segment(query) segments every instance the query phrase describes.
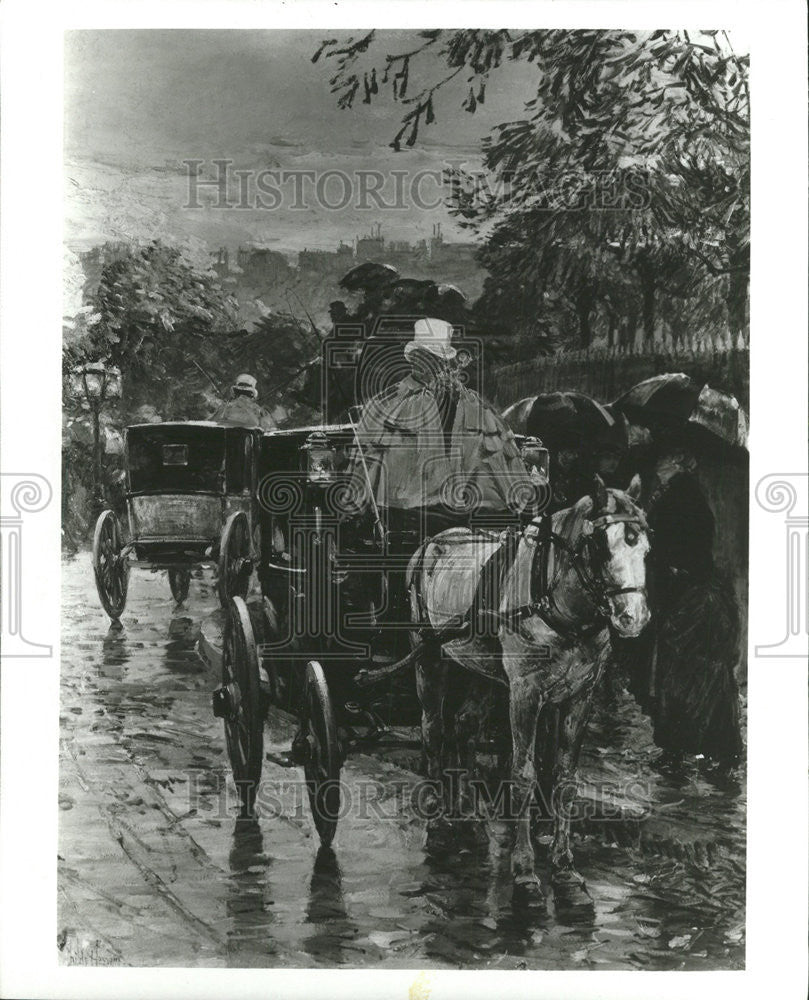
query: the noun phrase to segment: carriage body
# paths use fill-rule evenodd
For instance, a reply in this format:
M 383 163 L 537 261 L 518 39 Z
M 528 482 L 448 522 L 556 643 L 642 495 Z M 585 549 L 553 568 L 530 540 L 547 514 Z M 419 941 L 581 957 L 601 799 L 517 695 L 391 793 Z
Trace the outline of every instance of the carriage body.
M 391 660 L 408 647 L 407 612 L 403 605 L 405 573 L 408 561 L 418 545 L 418 531 L 385 531 L 385 546 L 371 506 L 354 507 L 349 485 L 357 447 L 353 425 L 349 423 L 306 427 L 265 433 L 262 443 L 259 515 L 261 523 L 262 549 L 258 572 L 264 599 L 271 605 L 286 644 L 278 655 L 300 663 L 311 657 L 323 663 L 329 682 L 345 701 L 362 701 L 350 678 L 370 661 L 369 639 L 376 637 L 376 653 Z
M 237 511 L 243 511 L 252 529 L 256 522 L 256 493 L 261 432 L 256 429 L 200 421 L 135 425 L 127 429 L 125 439 L 126 499 L 129 534 L 136 558 L 157 567 L 186 566 L 217 556 L 223 530 L 230 516 Z
M 257 511 L 257 486 L 262 430 L 208 421 L 188 421 L 132 425 L 124 433 L 126 531 L 114 510 L 105 509 L 97 520 L 93 543 L 93 565 L 100 602 L 112 620 L 117 622 L 125 608 L 130 568 L 132 561 L 167 570 L 172 594 L 178 603 L 188 596 L 192 568 L 208 560 L 218 561 L 218 591 L 223 606 L 236 594 L 246 595 L 255 558 L 260 547 Z

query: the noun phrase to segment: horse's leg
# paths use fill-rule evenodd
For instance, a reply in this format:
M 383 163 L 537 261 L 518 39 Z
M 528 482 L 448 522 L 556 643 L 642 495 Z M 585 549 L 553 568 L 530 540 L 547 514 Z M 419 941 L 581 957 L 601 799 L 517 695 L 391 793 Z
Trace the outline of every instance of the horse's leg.
M 511 867 L 515 890 L 522 896 L 532 896 L 537 899 L 542 899 L 540 882 L 535 870 L 535 859 L 531 835 L 531 811 L 536 785 L 535 745 L 538 715 L 542 705 L 542 694 L 532 679 L 512 678 L 509 692 L 509 707 L 512 737 L 512 807 L 519 810 L 516 825 L 516 835 Z
M 458 773 L 456 784 L 456 798 L 454 805 L 460 818 L 466 821 L 470 833 L 477 837 L 479 832 L 475 823 L 476 813 L 475 795 L 472 783 L 476 776 L 477 745 L 482 733 L 482 714 L 485 710 L 486 692 L 482 683 L 472 676 L 468 678 L 469 688 L 456 715 L 454 735 L 456 745 Z
M 538 718 L 535 757 L 536 761 L 538 813 L 544 819 L 550 819 L 552 815 L 552 805 L 553 775 L 559 741 L 560 709 L 558 705 L 549 703 L 543 706 Z
M 595 684 L 591 685 L 569 702 L 562 714 L 559 727 L 559 742 L 553 774 L 552 803 L 553 815 L 553 837 L 550 852 L 552 874 L 551 879 L 554 889 L 563 890 L 568 904 L 589 901 L 583 878 L 575 869 L 570 843 L 571 814 L 576 797 L 575 776 L 582 741 L 591 709 Z
M 443 812 L 443 768 L 442 749 L 444 736 L 443 732 L 442 711 L 445 683 L 445 665 L 441 662 L 440 655 L 425 654 L 418 662 L 416 668 L 416 687 L 422 711 L 421 720 L 422 744 L 427 766 L 427 777 L 435 783 L 438 800 L 428 803 L 431 815 L 435 805 Z

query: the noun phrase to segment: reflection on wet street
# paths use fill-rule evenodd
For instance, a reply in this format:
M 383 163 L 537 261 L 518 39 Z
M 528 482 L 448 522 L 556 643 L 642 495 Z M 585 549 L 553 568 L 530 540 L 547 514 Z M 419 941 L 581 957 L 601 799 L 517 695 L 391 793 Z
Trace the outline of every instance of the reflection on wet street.
M 122 630 L 112 629 L 97 600 L 88 553 L 63 562 L 63 615 L 59 865 L 59 944 L 63 963 L 257 967 L 354 966 L 565 969 L 736 969 L 744 966 L 744 774 L 721 778 L 692 762 L 679 770 L 663 767 L 648 722 L 622 691 L 604 692 L 583 752 L 582 795 L 609 785 L 632 809 L 575 824 L 577 863 L 596 905 L 586 913 L 567 913 L 549 890 L 545 911 L 515 909 L 511 896 L 508 824 L 501 822 L 467 822 L 436 844 L 408 803 L 418 779 L 412 768 L 372 755 L 352 754 L 344 769 L 346 811 L 332 849 L 319 849 L 300 772 L 266 760 L 258 820 L 238 820 L 221 724 L 210 712 L 210 692 L 219 680 L 196 652 L 200 623 L 218 606 L 209 571 L 197 571 L 185 606 L 175 607 L 165 574 L 134 567 Z M 273 713 L 264 734 L 267 751 L 278 754 L 289 747 L 291 720 Z

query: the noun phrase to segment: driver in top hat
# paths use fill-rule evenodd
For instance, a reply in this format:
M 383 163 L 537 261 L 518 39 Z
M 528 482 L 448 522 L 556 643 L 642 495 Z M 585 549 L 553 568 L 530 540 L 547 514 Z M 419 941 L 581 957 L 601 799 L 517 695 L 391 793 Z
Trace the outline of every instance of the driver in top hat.
M 276 428 L 277 424 L 268 411 L 261 406 L 257 400 L 258 394 L 256 377 L 245 373 L 238 376 L 232 388 L 232 398 L 224 403 L 211 415 L 210 420 L 226 423 L 230 423 L 248 427 L 258 427 L 264 430 L 271 430 Z
M 411 370 L 397 385 L 366 402 L 357 429 L 357 442 L 363 452 L 355 454 L 351 479 L 354 495 L 367 499 L 369 485 L 378 508 L 389 512 L 426 510 L 447 523 L 462 521 L 477 510 L 518 513 L 534 494 L 532 484 L 512 433 L 497 411 L 459 379 L 451 324 L 431 317 L 416 321 L 413 338 L 403 351 Z

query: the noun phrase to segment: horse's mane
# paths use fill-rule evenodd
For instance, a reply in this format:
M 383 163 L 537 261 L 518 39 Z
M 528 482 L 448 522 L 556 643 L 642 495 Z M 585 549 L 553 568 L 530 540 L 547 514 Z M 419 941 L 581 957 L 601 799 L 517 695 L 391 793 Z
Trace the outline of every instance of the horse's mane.
M 585 522 L 603 514 L 635 514 L 639 513 L 639 508 L 627 493 L 616 488 L 606 488 L 607 503 L 595 511 L 595 499 L 590 495 L 584 496 L 571 507 L 561 510 L 554 515 L 554 519 L 559 517 L 558 526 L 554 529 L 569 538 L 577 537 L 582 531 Z

